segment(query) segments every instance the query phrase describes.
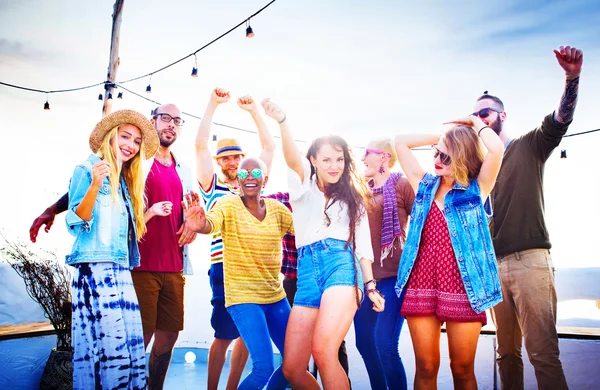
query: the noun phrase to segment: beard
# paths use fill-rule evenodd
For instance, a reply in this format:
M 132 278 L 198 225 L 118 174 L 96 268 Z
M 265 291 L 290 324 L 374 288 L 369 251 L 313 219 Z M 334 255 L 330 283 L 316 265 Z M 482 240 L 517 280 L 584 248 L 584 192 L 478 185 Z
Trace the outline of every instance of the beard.
M 498 116 L 494 122 L 489 124 L 489 127 L 498 135 L 502 132 L 503 126 L 500 116 Z
M 163 147 L 169 147 L 175 142 L 176 138 L 175 136 L 170 139 L 171 140 L 166 139 L 161 136 L 159 138 L 160 145 Z
M 221 169 L 223 174 L 227 179 L 231 180 L 235 180 L 237 177 L 237 171 L 235 172 L 229 170 L 228 168 L 222 167 Z

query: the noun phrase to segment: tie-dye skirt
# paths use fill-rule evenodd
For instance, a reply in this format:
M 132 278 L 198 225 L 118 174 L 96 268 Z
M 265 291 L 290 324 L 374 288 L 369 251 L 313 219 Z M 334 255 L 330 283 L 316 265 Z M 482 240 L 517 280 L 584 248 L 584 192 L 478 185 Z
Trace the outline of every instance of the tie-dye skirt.
M 146 364 L 142 325 L 138 301 L 129 269 L 112 262 L 103 263 L 83 263 L 74 266 L 72 285 L 72 328 L 73 360 L 73 388 L 85 390 L 92 389 L 146 389 Z

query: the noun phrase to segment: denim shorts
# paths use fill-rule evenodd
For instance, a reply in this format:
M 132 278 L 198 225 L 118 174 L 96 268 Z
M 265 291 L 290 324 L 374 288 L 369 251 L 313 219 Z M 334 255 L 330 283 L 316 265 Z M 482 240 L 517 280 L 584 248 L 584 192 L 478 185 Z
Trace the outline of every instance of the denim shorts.
M 211 316 L 211 325 L 214 330 L 214 337 L 218 339 L 229 340 L 233 340 L 239 337 L 239 332 L 230 314 L 225 307 L 224 277 L 223 274 L 223 263 L 216 263 L 211 265 L 209 272 L 209 279 L 212 292 L 213 295 L 211 301 L 213 308 Z
M 298 248 L 298 273 L 297 290 L 294 300 L 294 306 L 303 306 L 315 308 L 319 308 L 322 295 L 327 288 L 334 286 L 358 286 L 362 292 L 363 280 L 360 266 L 350 246 L 346 249 L 346 241 L 329 238 Z

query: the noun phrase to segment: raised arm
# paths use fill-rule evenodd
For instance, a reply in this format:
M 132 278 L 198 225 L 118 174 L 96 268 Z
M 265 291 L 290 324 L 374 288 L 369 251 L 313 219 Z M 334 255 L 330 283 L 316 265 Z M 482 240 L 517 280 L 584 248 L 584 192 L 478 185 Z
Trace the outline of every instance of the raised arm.
M 220 88 L 216 88 L 212 91 L 211 96 L 203 117 L 199 126 L 196 138 L 196 152 L 197 176 L 199 184 L 204 188 L 208 188 L 213 178 L 214 170 L 213 163 L 209 148 L 210 134 L 214 113 L 219 104 L 227 102 L 230 97 L 229 92 Z
M 35 243 L 40 228 L 45 224 L 45 229 L 46 233 L 48 233 L 53 224 L 55 216 L 67 210 L 68 208 L 68 192 L 55 202 L 55 203 L 51 205 L 41 214 L 34 220 L 30 228 L 30 238 L 31 242 Z
M 453 121 L 449 123 L 466 125 L 472 127 L 478 134 L 487 150 L 486 156 L 482 164 L 478 177 L 478 183 L 480 187 L 481 198 L 485 200 L 491 192 L 494 186 L 501 166 L 504 150 L 504 144 L 495 131 L 484 123 L 479 117 L 471 115 L 471 116 Z
M 417 192 L 419 184 L 425 173 L 425 171 L 421 166 L 410 149 L 423 146 L 429 146 L 438 142 L 440 138 L 440 134 L 422 134 L 402 135 L 403 134 L 395 136 L 395 148 L 399 163 L 409 182 L 415 193 Z
M 302 156 L 290 130 L 286 114 L 278 105 L 268 99 L 262 100 L 262 105 L 265 111 L 266 115 L 274 119 L 279 123 L 281 134 L 283 153 L 287 166 L 299 175 L 301 182 L 304 182 L 304 171 L 302 163 Z
M 555 120 L 563 124 L 567 124 L 573 120 L 574 112 L 577 102 L 580 75 L 583 59 L 583 55 L 582 51 L 570 46 L 560 46 L 558 50 L 553 51 L 559 64 L 565 72 L 566 79 L 564 92 L 561 98 L 558 109 L 555 113 Z
M 182 204 L 186 223 L 191 230 L 198 233 L 207 234 L 211 232 L 211 224 L 207 221 L 204 208 L 200 205 L 199 194 L 192 192 L 185 195 Z
M 276 145 L 275 141 L 259 111 L 257 105 L 251 96 L 247 95 L 238 99 L 238 103 L 239 107 L 250 113 L 255 124 L 258 130 L 258 133 L 262 149 L 259 157 L 265 164 L 267 168 L 267 172 L 270 173 Z

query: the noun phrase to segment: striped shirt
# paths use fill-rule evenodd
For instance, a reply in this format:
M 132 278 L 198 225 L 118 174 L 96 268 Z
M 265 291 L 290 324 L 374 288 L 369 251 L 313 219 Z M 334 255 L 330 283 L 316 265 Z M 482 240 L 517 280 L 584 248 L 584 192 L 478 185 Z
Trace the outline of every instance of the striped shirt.
M 240 196 L 231 195 L 222 198 L 207 214 L 207 219 L 211 226 L 211 232 L 216 231 L 221 232 L 225 249 L 224 274 L 225 306 L 247 303 L 266 304 L 275 303 L 286 297 L 279 275 L 281 267 L 281 243 L 283 236 L 287 233 L 293 233 L 292 214 L 285 206 L 273 199 L 264 199 L 266 210 L 266 216 L 261 222 L 247 210 Z
M 207 191 L 200 184 L 200 192 L 205 205 L 205 210 L 209 211 L 213 209 L 218 200 L 224 196 L 234 194 L 239 196 L 239 189 L 234 187 L 220 179 L 215 172 L 209 188 Z M 223 242 L 220 230 L 212 233 L 212 237 L 210 249 L 210 260 L 211 264 L 222 263 L 223 261 Z

